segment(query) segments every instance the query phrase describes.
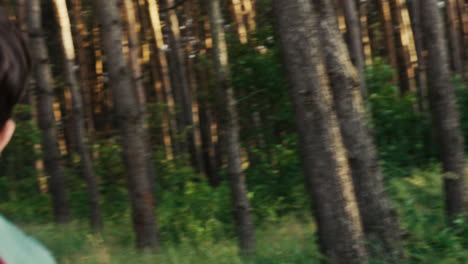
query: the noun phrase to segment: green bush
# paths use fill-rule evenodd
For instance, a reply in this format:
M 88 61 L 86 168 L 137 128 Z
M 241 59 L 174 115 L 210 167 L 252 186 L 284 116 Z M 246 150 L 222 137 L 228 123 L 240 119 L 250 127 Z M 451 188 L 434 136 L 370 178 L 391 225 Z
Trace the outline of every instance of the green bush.
M 434 146 L 430 118 L 417 111 L 417 103 L 415 95 L 411 93 L 401 96 L 397 87 L 392 81 L 394 73 L 393 69 L 381 60 L 377 59 L 374 63 L 367 68 L 366 73 L 367 84 L 369 92 L 368 105 L 370 112 L 370 118 L 372 127 L 382 163 L 387 176 L 402 175 L 407 175 L 408 168 L 422 166 L 434 159 L 436 154 Z

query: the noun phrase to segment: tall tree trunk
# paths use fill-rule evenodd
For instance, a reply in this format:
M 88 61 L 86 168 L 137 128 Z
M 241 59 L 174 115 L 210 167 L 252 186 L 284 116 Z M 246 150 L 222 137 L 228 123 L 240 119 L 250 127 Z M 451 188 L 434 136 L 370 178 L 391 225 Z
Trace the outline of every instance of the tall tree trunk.
M 185 60 L 186 64 L 190 90 L 192 95 L 192 117 L 193 123 L 192 127 L 194 144 L 194 152 L 196 156 L 196 162 L 197 170 L 206 176 L 206 168 L 203 154 L 199 114 L 200 114 L 200 106 L 198 96 L 198 92 L 199 86 L 197 82 L 195 70 L 196 65 L 194 64 L 196 53 L 194 42 L 195 38 L 196 26 L 193 21 L 196 20 L 198 5 L 194 0 L 190 0 L 185 3 L 184 7 L 185 15 L 185 33 L 184 37 L 186 41 L 185 46 L 186 53 Z
M 416 51 L 414 45 L 414 40 L 408 10 L 404 3 L 404 0 L 390 0 L 390 4 L 391 10 L 396 44 L 397 60 L 399 65 L 398 69 L 400 90 L 401 94 L 404 94 L 411 91 L 415 91 L 416 87 L 415 74 L 415 68 L 417 64 L 417 60 Z
M 317 4 L 317 12 L 320 16 L 320 26 L 322 41 L 322 45 L 325 49 L 326 63 L 329 75 L 336 109 L 344 144 L 348 152 L 348 158 L 352 173 L 358 203 L 364 229 L 367 239 L 376 243 L 375 255 L 383 255 L 389 260 L 394 260 L 403 255 L 400 232 L 395 212 L 385 191 L 383 176 L 379 167 L 377 152 L 367 122 L 365 109 L 359 85 L 361 81 L 357 72 L 352 64 L 342 37 L 339 30 L 331 0 L 314 0 Z
M 340 0 L 343 7 L 347 30 L 349 53 L 351 55 L 351 59 L 353 63 L 357 68 L 360 76 L 360 79 L 365 80 L 364 70 L 365 66 L 365 60 L 363 47 L 361 30 L 359 16 L 356 5 L 356 2 L 352 0 Z M 362 94 L 366 97 L 367 93 L 365 82 L 360 83 L 361 87 Z
M 460 32 L 457 28 L 458 25 L 457 20 L 458 17 L 456 8 L 457 4 L 456 0 L 445 0 L 445 7 L 447 24 L 448 32 L 448 37 L 450 49 L 450 57 L 451 67 L 454 73 L 459 74 L 463 73 L 463 53 L 460 46 Z
M 53 95 L 53 80 L 51 67 L 49 63 L 49 57 L 42 27 L 41 10 L 40 0 L 29 0 L 27 3 L 28 25 L 30 40 L 31 52 L 33 63 L 36 65 L 34 73 L 37 84 L 39 126 L 42 132 L 42 143 L 44 154 L 45 169 L 50 176 L 49 181 L 49 189 L 51 193 L 55 218 L 56 222 L 61 223 L 66 223 L 70 221 L 69 205 L 67 200 L 66 189 L 64 179 L 64 170 L 61 163 L 61 156 L 57 141 L 57 130 L 55 124 L 53 104 L 54 100 Z
M 92 94 L 93 84 L 96 78 L 94 70 L 91 66 L 92 62 L 91 45 L 89 37 L 89 31 L 85 22 L 82 17 L 82 0 L 71 0 L 73 13 L 72 18 L 74 22 L 75 45 L 77 48 L 77 56 L 80 67 L 79 66 L 80 80 L 83 94 L 84 112 L 88 133 L 90 135 L 95 132 L 94 125 L 94 118 L 92 106 Z
M 378 0 L 379 8 L 380 13 L 383 27 L 384 39 L 386 48 L 387 60 L 388 64 L 390 64 L 395 71 L 399 72 L 398 68 L 397 51 L 396 51 L 394 34 L 392 14 L 389 0 Z
M 136 240 L 138 248 L 149 248 L 158 249 L 158 238 L 152 186 L 149 180 L 146 148 L 144 116 L 145 114 L 138 105 L 137 97 L 133 85 L 130 72 L 125 60 L 122 48 L 122 30 L 118 0 L 97 0 L 97 7 L 98 15 L 100 22 L 103 45 L 103 49 L 106 54 L 107 61 L 106 61 L 109 73 L 109 83 L 112 89 L 114 103 L 115 113 L 121 132 L 123 148 L 123 154 L 127 171 L 129 191 L 132 208 L 133 222 L 136 235 Z
M 231 75 L 228 56 L 227 44 L 224 31 L 220 0 L 209 0 L 209 11 L 214 52 L 214 57 L 216 68 L 217 91 L 223 94 L 224 116 L 222 123 L 225 135 L 228 158 L 228 171 L 230 179 L 230 186 L 233 204 L 234 213 L 236 221 L 238 234 L 240 241 L 241 254 L 247 256 L 252 256 L 256 253 L 255 231 L 250 202 L 247 196 L 247 189 L 245 179 L 245 173 L 242 168 L 242 163 L 240 146 L 239 125 L 239 119 L 237 111 L 237 105 L 231 81 Z
M 336 115 L 333 109 L 333 101 L 327 77 L 320 43 L 319 18 L 310 1 L 294 0 L 285 1 L 279 0 L 273 0 L 273 6 L 278 35 L 280 39 L 282 54 L 289 78 L 290 90 L 295 109 L 296 122 L 301 144 L 302 157 L 306 184 L 314 206 L 313 210 L 317 219 L 319 240 L 322 253 L 333 263 L 342 264 L 367 263 L 367 251 L 364 242 L 365 237 L 362 229 L 360 216 L 352 181 L 351 173 L 342 140 Z
M 182 38 L 178 16 L 175 8 L 168 9 L 167 18 L 167 22 L 170 29 L 169 34 L 170 49 L 173 68 L 173 82 L 175 91 L 177 91 L 177 95 L 176 100 L 179 99 L 179 103 L 181 110 L 179 117 L 180 124 L 179 128 L 184 134 L 183 145 L 186 145 L 189 152 L 193 168 L 199 172 L 203 172 L 202 165 L 203 165 L 202 158 L 201 149 L 197 148 L 195 131 L 192 106 L 193 106 L 192 92 L 189 85 L 189 81 L 187 67 L 185 60 Z M 166 0 L 167 7 L 173 7 L 175 4 L 175 0 Z
M 411 22 L 414 34 L 414 39 L 418 63 L 416 70 L 417 93 L 418 101 L 418 107 L 420 112 L 424 114 L 428 112 L 429 108 L 427 100 L 426 70 L 425 64 L 425 60 L 423 55 L 424 47 L 422 30 L 421 25 L 421 21 L 420 0 L 408 0 L 408 6 L 410 13 Z
M 103 228 L 103 223 L 99 200 L 99 190 L 95 173 L 93 166 L 89 147 L 86 141 L 88 137 L 86 131 L 83 110 L 83 103 L 80 86 L 75 74 L 75 60 L 76 58 L 67 6 L 65 0 L 54 0 L 54 4 L 56 9 L 57 20 L 60 27 L 62 46 L 64 52 L 65 76 L 67 85 L 71 92 L 73 112 L 72 116 L 74 127 L 76 149 L 81 159 L 81 168 L 83 176 L 87 183 L 88 194 L 90 200 L 91 210 L 90 214 L 91 226 L 94 230 L 99 230 Z
M 243 7 L 242 0 L 231 0 L 231 7 L 233 16 L 235 21 L 238 36 L 241 44 L 244 44 L 248 42 L 248 35 L 247 26 L 243 17 Z
M 138 35 L 137 22 L 135 8 L 132 0 L 124 0 L 124 8 L 123 10 L 126 18 L 126 22 L 128 37 L 128 47 L 129 67 L 131 70 L 132 81 L 135 86 L 135 90 L 139 107 L 144 115 L 143 119 L 143 123 L 147 123 L 146 113 L 147 114 L 146 102 L 147 101 L 145 88 L 143 82 L 143 73 L 139 58 L 140 58 L 140 41 Z M 155 188 L 155 180 L 154 175 L 156 174 L 153 159 L 153 150 L 148 129 L 144 129 L 144 139 L 146 142 L 145 146 L 146 148 L 145 152 L 148 160 L 148 176 L 153 191 Z M 168 128 L 164 122 L 163 125 L 163 139 L 169 136 Z M 171 148 L 170 141 L 164 146 Z M 142 28 L 140 24 L 138 28 Z
M 428 52 L 427 56 L 428 84 L 430 94 L 431 108 L 434 115 L 434 123 L 440 150 L 440 158 L 442 162 L 444 174 L 444 183 L 446 212 L 449 217 L 454 217 L 464 212 L 465 205 L 464 164 L 464 140 L 461 132 L 459 115 L 456 103 L 455 91 L 450 79 L 449 61 L 447 51 L 444 35 L 444 27 L 443 20 L 439 11 L 437 0 L 425 0 L 421 5 L 422 21 L 425 41 Z
M 366 1 L 363 1 L 359 3 L 359 12 L 361 29 L 361 33 L 364 53 L 365 64 L 371 64 L 372 62 L 372 49 L 369 31 L 369 21 L 368 17 L 370 8 L 370 4 Z M 360 78 L 362 79 L 360 80 L 366 80 L 364 79 Z
M 148 7 L 148 11 L 150 18 L 151 23 L 154 36 L 155 45 L 157 50 L 157 55 L 159 60 L 159 64 L 161 69 L 161 75 L 162 81 L 167 103 L 167 114 L 168 118 L 167 122 L 169 122 L 172 136 L 172 142 L 173 146 L 174 154 L 179 155 L 182 151 L 179 142 L 174 138 L 178 137 L 179 131 L 177 124 L 176 119 L 175 99 L 173 89 L 170 77 L 169 68 L 168 62 L 166 54 L 167 46 L 164 42 L 164 38 L 162 33 L 161 24 L 159 13 L 159 7 L 156 0 L 147 0 Z
M 142 105 L 144 112 L 146 108 L 145 105 L 147 100 L 146 98 L 146 94 L 143 83 L 143 74 L 139 59 L 140 57 L 140 43 L 138 34 L 139 32 L 137 28 L 141 28 L 141 25 L 137 25 L 138 21 L 137 20 L 136 13 L 134 5 L 133 0 L 124 0 L 124 11 L 126 19 L 127 24 L 126 22 L 128 33 L 129 62 L 133 80 L 137 94 L 138 101 L 141 107 Z

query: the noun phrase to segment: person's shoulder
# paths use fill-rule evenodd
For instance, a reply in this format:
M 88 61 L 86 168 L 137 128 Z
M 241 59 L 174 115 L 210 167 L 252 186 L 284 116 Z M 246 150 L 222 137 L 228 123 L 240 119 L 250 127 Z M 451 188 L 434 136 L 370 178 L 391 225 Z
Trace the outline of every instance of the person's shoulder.
M 56 263 L 51 255 L 38 241 L 33 238 L 28 236 L 0 215 L 0 258 L 7 264 L 54 264 Z

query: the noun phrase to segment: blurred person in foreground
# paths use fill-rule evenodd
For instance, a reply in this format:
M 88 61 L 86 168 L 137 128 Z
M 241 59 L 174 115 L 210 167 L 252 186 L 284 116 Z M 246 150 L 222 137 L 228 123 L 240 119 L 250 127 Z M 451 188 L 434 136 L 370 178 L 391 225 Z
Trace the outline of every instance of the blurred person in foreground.
M 4 9 L 0 8 L 0 155 L 12 137 L 15 129 L 15 123 L 11 119 L 14 106 L 17 104 L 23 94 L 31 64 L 28 52 L 18 30 L 9 20 L 7 13 Z M 7 220 L 0 214 L 0 264 L 54 264 L 56 263 L 50 253 L 34 239 L 26 235 Z

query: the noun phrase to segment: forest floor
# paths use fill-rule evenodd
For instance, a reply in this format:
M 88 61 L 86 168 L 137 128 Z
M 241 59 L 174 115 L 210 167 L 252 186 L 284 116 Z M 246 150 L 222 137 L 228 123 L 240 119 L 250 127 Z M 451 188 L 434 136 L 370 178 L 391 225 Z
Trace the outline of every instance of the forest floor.
M 92 234 L 87 227 L 87 223 L 76 222 L 68 226 L 59 228 L 53 225 L 44 225 L 28 224 L 22 226 L 28 233 L 36 237 L 50 249 L 60 264 L 88 264 L 127 263 L 194 264 L 230 264 L 245 263 L 238 256 L 236 239 L 224 236 L 224 239 L 206 239 L 184 238 L 176 244 L 165 243 L 159 254 L 140 253 L 132 247 L 133 237 L 129 225 L 106 223 L 106 230 L 100 235 Z M 445 222 L 443 212 L 443 203 L 441 177 L 438 167 L 434 166 L 425 170 L 414 170 L 410 177 L 389 179 L 387 186 L 399 214 L 406 241 L 406 251 L 412 263 L 449 264 L 459 264 L 468 263 L 468 223 L 460 218 L 450 227 Z M 315 225 L 311 216 L 284 216 L 275 222 L 262 225 L 257 232 L 258 253 L 256 258 L 249 263 L 261 264 L 304 263 L 319 263 L 320 255 L 316 244 Z M 374 259 L 372 263 L 386 263 Z

